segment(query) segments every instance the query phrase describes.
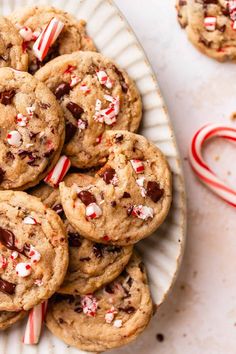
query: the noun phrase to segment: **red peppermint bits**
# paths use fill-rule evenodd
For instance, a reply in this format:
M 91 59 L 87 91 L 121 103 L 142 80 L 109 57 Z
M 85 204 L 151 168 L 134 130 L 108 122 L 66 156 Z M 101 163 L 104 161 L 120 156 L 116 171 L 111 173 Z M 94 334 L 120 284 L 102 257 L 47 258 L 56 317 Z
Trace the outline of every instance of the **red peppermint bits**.
M 136 159 L 132 160 L 130 160 L 130 162 L 134 170 L 137 174 L 142 173 L 143 173 L 145 169 L 143 161 Z
M 82 310 L 83 308 L 83 313 L 88 316 L 95 317 L 97 312 L 98 304 L 97 299 L 92 295 L 85 295 L 87 296 L 83 296 L 81 300 Z

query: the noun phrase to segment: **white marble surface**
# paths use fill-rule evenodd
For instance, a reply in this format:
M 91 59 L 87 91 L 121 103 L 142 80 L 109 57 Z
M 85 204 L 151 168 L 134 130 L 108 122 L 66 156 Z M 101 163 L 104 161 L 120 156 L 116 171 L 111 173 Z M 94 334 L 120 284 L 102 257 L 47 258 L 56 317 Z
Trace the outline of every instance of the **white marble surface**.
M 236 211 L 217 198 L 196 180 L 192 173 L 186 160 L 188 148 L 191 138 L 196 129 L 208 122 L 219 122 L 236 124 L 231 122 L 229 118 L 232 112 L 236 111 L 236 64 L 220 64 L 202 55 L 189 43 L 183 30 L 181 30 L 176 20 L 176 13 L 174 7 L 175 0 L 115 0 L 115 2 L 127 18 L 142 44 L 150 60 L 155 71 L 174 126 L 183 161 L 186 182 L 188 202 L 188 234 L 186 251 L 182 268 L 177 282 L 167 301 L 160 309 L 156 321 L 156 327 L 149 332 L 150 340 L 150 348 L 145 348 L 145 354 L 154 353 L 155 341 L 159 344 L 157 353 L 166 354 L 236 354 L 236 280 L 235 262 L 236 254 Z M 236 168 L 234 146 L 218 140 L 209 144 L 206 149 L 206 158 L 214 169 L 232 186 L 236 187 Z M 162 333 L 165 337 L 163 342 L 156 341 L 154 335 L 158 333 Z

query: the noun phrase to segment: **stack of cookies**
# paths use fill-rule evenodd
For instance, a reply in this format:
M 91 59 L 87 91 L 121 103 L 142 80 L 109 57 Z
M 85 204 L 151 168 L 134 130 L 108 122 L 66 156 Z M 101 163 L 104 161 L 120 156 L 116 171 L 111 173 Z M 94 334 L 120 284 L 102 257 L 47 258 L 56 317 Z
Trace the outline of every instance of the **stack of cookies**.
M 140 257 L 134 250 L 134 244 L 150 235 L 164 222 L 169 210 L 172 196 L 171 185 L 171 173 L 165 157 L 155 145 L 142 136 L 135 134 L 139 127 L 142 115 L 142 105 L 140 95 L 135 84 L 125 71 L 118 67 L 116 63 L 97 52 L 92 40 L 86 34 L 84 20 L 79 21 L 70 15 L 52 7 L 34 7 L 0 19 L 0 226 L 0 329 L 4 329 L 21 319 L 31 310 L 24 341 L 29 344 L 37 343 L 47 302 L 46 325 L 50 331 L 68 344 L 87 351 L 102 351 L 129 343 L 143 331 L 152 316 L 153 307 L 145 267 Z

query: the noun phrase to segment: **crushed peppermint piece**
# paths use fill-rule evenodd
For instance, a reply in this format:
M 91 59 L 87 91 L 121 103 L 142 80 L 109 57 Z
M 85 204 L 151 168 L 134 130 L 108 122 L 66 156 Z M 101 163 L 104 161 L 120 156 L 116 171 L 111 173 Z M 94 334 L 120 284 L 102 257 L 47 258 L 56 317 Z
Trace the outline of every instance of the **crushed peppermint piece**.
M 7 140 L 8 144 L 13 146 L 18 147 L 22 144 L 22 138 L 21 134 L 16 130 L 12 130 L 14 131 L 10 131 L 7 135 Z
M 5 269 L 6 268 L 8 263 L 6 258 L 2 255 L 0 257 L 0 269 Z
M 28 106 L 30 107 L 26 107 L 26 110 L 29 116 L 32 117 L 35 111 L 35 106 Z
M 17 259 L 19 255 L 20 254 L 16 251 L 13 251 L 11 254 L 10 258 L 13 260 Z
M 96 298 L 92 295 L 84 295 L 81 300 L 81 304 L 83 309 L 83 313 L 87 315 L 92 317 L 96 316 L 97 309 L 98 307 L 98 303 Z
M 99 144 L 101 143 L 102 139 L 102 134 L 100 134 L 96 139 L 96 143 Z
M 87 121 L 80 119 L 78 119 L 77 124 L 79 130 L 85 130 L 87 127 Z
M 143 220 L 147 220 L 149 218 L 153 218 L 153 209 L 150 207 L 149 207 L 142 205 L 134 205 L 132 209 L 132 210 L 131 214 Z
M 21 262 L 23 263 L 18 263 L 15 268 L 16 270 L 16 274 L 21 277 L 26 277 L 30 275 L 31 273 L 31 269 L 32 271 L 31 265 L 29 263 L 25 263 Z
M 122 320 L 115 320 L 113 326 L 117 328 L 118 328 L 122 327 L 123 323 Z
M 49 49 L 57 39 L 64 27 L 64 23 L 59 20 L 56 18 L 52 18 L 35 42 L 33 46 L 33 50 L 36 57 L 41 61 L 43 61 L 47 54 L 49 50 Z
M 33 32 L 32 40 L 34 41 L 40 36 L 41 32 L 42 31 L 37 31 L 37 30 Z
M 236 19 L 236 1 L 234 0 L 228 0 L 227 3 L 228 4 L 229 14 L 232 21 L 235 21 Z
M 18 126 L 23 127 L 25 127 L 29 121 L 29 118 L 20 113 L 18 113 L 16 117 L 16 121 Z
M 141 177 L 137 179 L 136 182 L 140 189 L 141 195 L 143 197 L 147 196 L 146 195 L 146 188 L 145 190 L 144 185 L 145 177 Z
M 86 84 L 82 84 L 80 87 L 80 90 L 84 92 L 85 94 L 90 93 L 91 90 L 89 88 Z
M 214 31 L 216 28 L 216 17 L 210 16 L 212 17 L 205 17 L 204 20 L 204 25 L 207 31 Z
M 130 160 L 130 162 L 134 170 L 137 174 L 142 173 L 143 173 L 145 168 L 144 165 L 143 161 L 136 159 L 132 160 Z
M 35 145 L 32 143 L 28 143 L 27 145 L 26 143 L 26 148 L 29 148 Z
M 79 83 L 80 81 L 80 79 L 77 75 L 73 74 L 71 75 L 70 86 L 73 87 Z
M 111 321 L 113 321 L 115 316 L 118 312 L 115 308 L 116 307 L 112 306 L 111 309 L 106 312 L 105 317 L 105 322 L 109 324 L 113 322 Z
M 29 27 L 26 26 L 22 27 L 19 31 L 19 33 L 24 40 L 28 42 L 32 40 L 33 38 L 33 33 L 31 29 Z
M 70 65 L 69 64 L 67 68 L 64 72 L 64 74 L 68 73 L 72 73 L 76 68 L 76 66 Z
M 98 218 L 102 215 L 102 211 L 100 207 L 95 203 L 91 203 L 86 207 L 86 211 L 85 213 L 88 218 L 93 219 Z
M 27 216 L 23 219 L 23 223 L 25 224 L 32 225 L 36 225 L 37 223 L 36 219 L 29 215 Z
M 96 74 L 101 85 L 105 85 L 108 89 L 111 89 L 113 85 L 111 80 L 108 76 L 106 72 L 103 70 L 99 70 L 101 71 L 97 71 Z
M 110 103 L 108 107 L 104 109 L 100 109 L 102 104 L 101 100 L 97 99 L 95 105 L 95 113 L 93 117 L 95 121 L 109 125 L 115 124 L 117 119 L 117 115 L 119 114 L 120 106 L 120 100 L 118 96 L 114 98 L 114 97 L 108 95 L 104 95 L 104 98 Z
M 28 254 L 32 262 L 35 263 L 39 262 L 41 258 L 41 254 L 36 250 L 34 246 L 30 245 L 30 249 Z

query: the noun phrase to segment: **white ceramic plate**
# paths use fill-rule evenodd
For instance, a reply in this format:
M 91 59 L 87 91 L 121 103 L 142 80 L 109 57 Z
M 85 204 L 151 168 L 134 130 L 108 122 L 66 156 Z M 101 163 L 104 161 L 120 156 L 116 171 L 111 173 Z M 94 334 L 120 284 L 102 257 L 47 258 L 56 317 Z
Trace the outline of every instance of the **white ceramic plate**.
M 142 254 L 148 270 L 153 299 L 157 306 L 161 304 L 170 290 L 176 277 L 182 258 L 185 240 L 186 217 L 183 176 L 180 164 L 179 156 L 170 122 L 155 76 L 143 51 L 131 29 L 122 15 L 113 3 L 108 0 L 45 0 L 41 1 L 33 0 L 0 0 L 0 7 L 2 15 L 7 15 L 13 10 L 27 6 L 50 3 L 75 15 L 86 20 L 88 33 L 93 39 L 98 49 L 105 55 L 114 59 L 119 65 L 125 69 L 136 82 L 142 96 L 144 112 L 143 123 L 140 132 L 155 143 L 164 153 L 167 157 L 173 173 L 173 184 L 174 194 L 172 207 L 169 215 L 165 223 L 154 235 L 139 243 L 139 249 Z M 83 353 L 73 348 L 69 348 L 62 342 L 45 330 L 39 345 L 35 346 L 25 346 L 21 344 L 25 324 L 20 324 L 0 335 L 0 354 L 64 354 Z M 156 347 L 149 346 L 149 335 L 154 327 L 156 317 L 154 317 L 149 328 L 136 342 L 122 349 L 112 351 L 116 353 L 147 353 L 152 354 L 156 353 Z

